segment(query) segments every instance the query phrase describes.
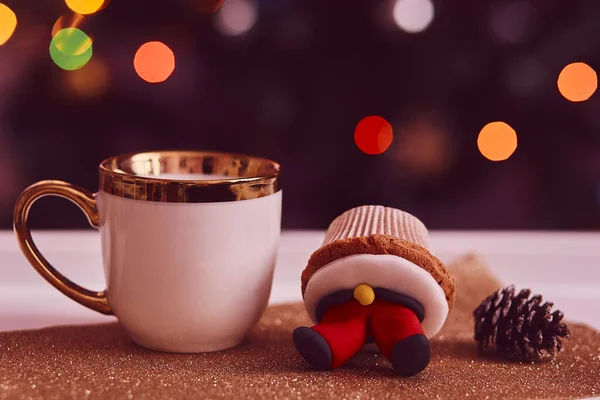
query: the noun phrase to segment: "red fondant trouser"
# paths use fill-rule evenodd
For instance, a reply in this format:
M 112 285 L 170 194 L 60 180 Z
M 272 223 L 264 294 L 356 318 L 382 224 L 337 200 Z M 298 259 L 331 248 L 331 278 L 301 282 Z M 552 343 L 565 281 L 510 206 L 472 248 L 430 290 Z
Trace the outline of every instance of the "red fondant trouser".
M 328 308 L 325 313 L 320 323 L 311 328 L 318 333 L 328 342 L 332 356 L 331 368 L 335 368 L 343 364 L 355 355 L 364 345 L 368 337 L 372 336 L 383 355 L 389 359 L 394 345 L 400 340 L 415 334 L 423 334 L 421 324 L 413 311 L 403 306 L 385 301 L 377 300 L 367 306 L 362 306 L 358 301 L 352 300 L 346 303 Z

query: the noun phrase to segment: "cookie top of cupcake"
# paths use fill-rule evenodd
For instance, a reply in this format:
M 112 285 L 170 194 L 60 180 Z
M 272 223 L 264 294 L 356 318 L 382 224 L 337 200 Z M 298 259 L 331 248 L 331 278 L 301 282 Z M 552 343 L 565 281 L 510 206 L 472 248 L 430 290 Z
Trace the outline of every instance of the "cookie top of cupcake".
M 413 215 L 396 209 L 380 206 L 362 206 L 347 211 L 335 219 L 328 228 L 323 245 L 312 254 L 302 275 L 302 291 L 307 310 L 312 319 L 316 320 L 316 309 L 320 300 L 327 295 L 340 290 L 352 290 L 362 284 L 389 290 L 411 297 L 423 305 L 425 312 L 425 317 L 422 323 L 426 335 L 430 337 L 439 331 L 455 299 L 455 282 L 443 263 L 429 251 L 429 236 L 426 227 Z

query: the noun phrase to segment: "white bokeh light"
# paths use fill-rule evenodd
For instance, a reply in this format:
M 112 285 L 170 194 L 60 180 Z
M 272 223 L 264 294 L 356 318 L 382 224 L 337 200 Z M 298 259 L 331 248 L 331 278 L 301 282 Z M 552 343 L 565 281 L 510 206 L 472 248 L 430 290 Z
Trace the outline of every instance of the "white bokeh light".
M 501 41 L 511 44 L 518 43 L 532 36 L 532 32 L 536 30 L 538 26 L 538 15 L 535 9 L 531 4 L 523 2 L 512 2 L 510 3 L 497 3 L 492 9 L 490 19 L 490 25 L 493 35 Z
M 431 0 L 396 0 L 396 1 L 393 7 L 393 19 L 396 25 L 401 29 L 409 33 L 418 33 L 424 31 L 431 23 L 434 17 L 434 7 Z
M 223 34 L 227 36 L 239 36 L 248 32 L 255 24 L 258 18 L 258 8 L 256 2 L 253 0 L 228 0 L 223 3 L 220 9 L 216 14 L 215 24 L 217 29 Z

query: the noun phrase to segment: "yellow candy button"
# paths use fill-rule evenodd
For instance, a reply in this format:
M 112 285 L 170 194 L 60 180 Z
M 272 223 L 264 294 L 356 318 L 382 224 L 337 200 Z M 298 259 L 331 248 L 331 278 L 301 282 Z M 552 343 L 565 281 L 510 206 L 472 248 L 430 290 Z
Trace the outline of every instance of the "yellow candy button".
M 374 302 L 375 296 L 373 289 L 368 285 L 364 284 L 360 284 L 354 289 L 353 296 L 361 305 L 365 306 L 369 305 Z

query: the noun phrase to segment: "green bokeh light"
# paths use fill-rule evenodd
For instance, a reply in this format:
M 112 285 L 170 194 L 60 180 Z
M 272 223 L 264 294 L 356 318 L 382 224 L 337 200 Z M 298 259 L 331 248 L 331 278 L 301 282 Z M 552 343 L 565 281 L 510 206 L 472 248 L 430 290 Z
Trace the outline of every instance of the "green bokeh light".
M 78 28 L 64 28 L 59 31 L 54 36 L 50 44 L 50 56 L 57 66 L 65 70 L 75 70 L 81 68 L 91 59 L 93 52 L 91 38 Z

